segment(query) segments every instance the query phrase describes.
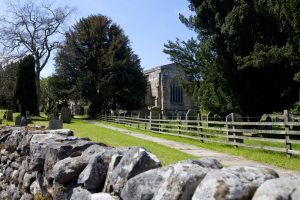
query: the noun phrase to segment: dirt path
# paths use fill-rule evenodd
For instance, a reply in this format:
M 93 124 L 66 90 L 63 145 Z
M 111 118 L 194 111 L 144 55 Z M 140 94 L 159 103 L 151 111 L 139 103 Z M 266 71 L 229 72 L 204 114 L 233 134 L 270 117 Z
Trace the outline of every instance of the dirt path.
M 298 172 L 287 170 L 269 165 L 260 163 L 254 161 L 248 160 L 244 158 L 226 154 L 194 146 L 189 144 L 163 139 L 156 137 L 150 136 L 132 131 L 130 131 L 125 129 L 119 128 L 93 121 L 90 121 L 91 124 L 116 131 L 125 134 L 138 138 L 154 142 L 168 147 L 173 148 L 186 153 L 193 155 L 197 157 L 209 157 L 214 158 L 218 160 L 223 164 L 227 166 L 237 165 L 242 166 L 256 166 L 267 167 L 271 168 L 275 170 L 281 174 L 296 174 L 300 175 L 300 173 Z

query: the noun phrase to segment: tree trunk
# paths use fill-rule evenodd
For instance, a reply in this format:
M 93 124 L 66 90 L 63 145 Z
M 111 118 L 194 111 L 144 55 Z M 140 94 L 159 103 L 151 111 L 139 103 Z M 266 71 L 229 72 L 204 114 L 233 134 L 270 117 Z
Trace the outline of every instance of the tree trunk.
M 35 56 L 35 71 L 36 77 L 35 75 L 36 90 L 37 98 L 36 109 L 35 114 L 36 116 L 40 116 L 39 106 L 40 104 L 40 73 L 41 71 L 40 66 L 41 68 L 40 63 L 40 61 L 37 53 Z
M 36 72 L 35 81 L 36 85 L 36 89 L 37 99 L 36 108 L 35 115 L 38 116 L 40 115 L 39 107 L 40 103 L 40 72 Z

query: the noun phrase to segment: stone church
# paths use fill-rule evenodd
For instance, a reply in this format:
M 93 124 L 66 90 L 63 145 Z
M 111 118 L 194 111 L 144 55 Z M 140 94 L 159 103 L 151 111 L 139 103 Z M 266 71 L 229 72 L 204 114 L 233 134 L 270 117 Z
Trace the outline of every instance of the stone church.
M 165 115 L 169 113 L 180 112 L 182 113 L 187 111 L 190 109 L 196 109 L 192 102 L 190 97 L 187 96 L 182 88 L 179 83 L 179 78 L 187 78 L 182 68 L 173 64 L 165 65 L 153 68 L 149 70 L 144 71 L 148 83 L 147 92 L 145 99 L 146 105 L 150 108 L 157 107 L 161 112 L 161 113 Z

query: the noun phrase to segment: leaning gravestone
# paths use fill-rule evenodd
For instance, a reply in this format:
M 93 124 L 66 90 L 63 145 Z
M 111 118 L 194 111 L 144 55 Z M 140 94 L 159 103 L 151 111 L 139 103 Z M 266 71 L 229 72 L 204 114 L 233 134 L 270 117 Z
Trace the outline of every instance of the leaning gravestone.
M 71 121 L 71 110 L 67 107 L 63 107 L 61 110 L 61 119 L 63 123 L 70 123 Z
M 32 120 L 31 116 L 30 111 L 26 111 L 25 113 L 27 114 L 25 116 L 27 123 L 30 123 Z
M 49 120 L 49 125 L 48 129 L 52 130 L 61 129 L 63 128 L 63 125 L 61 120 L 56 118 L 53 118 Z
M 232 135 L 239 136 L 243 136 L 243 133 L 241 132 L 234 132 L 234 129 L 241 129 L 244 127 L 240 125 L 228 125 L 228 130 L 227 134 L 228 138 L 228 141 L 231 142 L 243 143 L 245 141 L 242 139 L 229 138 L 229 136 L 234 136 Z M 226 122 L 243 122 L 242 117 L 240 114 L 236 113 L 233 113 L 229 114 L 226 118 Z
M 26 126 L 27 126 L 27 123 L 26 118 L 20 115 L 16 117 L 15 122 L 15 126 L 21 127 Z
M 13 121 L 13 111 L 11 110 L 7 110 L 6 115 L 6 120 L 9 121 Z

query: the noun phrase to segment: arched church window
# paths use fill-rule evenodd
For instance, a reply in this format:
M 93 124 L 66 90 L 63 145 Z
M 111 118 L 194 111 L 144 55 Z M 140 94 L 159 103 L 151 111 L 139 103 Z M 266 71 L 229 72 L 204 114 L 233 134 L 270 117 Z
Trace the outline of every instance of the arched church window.
M 177 80 L 176 82 L 175 80 L 171 82 L 170 89 L 170 103 L 173 104 L 182 104 L 183 102 L 183 91 L 182 87 L 179 86 Z

